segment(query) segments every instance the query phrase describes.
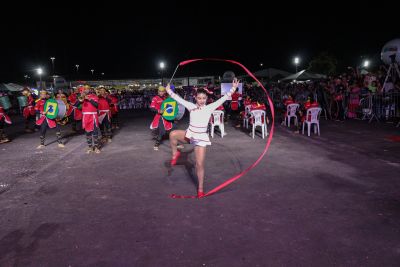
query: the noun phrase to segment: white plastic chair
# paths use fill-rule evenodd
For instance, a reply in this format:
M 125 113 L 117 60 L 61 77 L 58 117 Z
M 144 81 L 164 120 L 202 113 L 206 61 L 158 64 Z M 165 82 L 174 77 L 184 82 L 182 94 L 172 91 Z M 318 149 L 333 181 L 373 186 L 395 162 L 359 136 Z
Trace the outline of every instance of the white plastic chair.
M 369 124 L 374 118 L 378 121 L 379 121 L 373 110 L 372 97 L 373 96 L 368 96 L 366 97 L 361 99 L 359 103 L 360 107 L 361 107 L 362 115 L 363 115 L 362 120 L 368 119 L 369 117 Z
M 252 137 L 254 140 L 256 126 L 260 126 L 262 130 L 262 134 L 263 140 L 268 133 L 267 131 L 266 120 L 266 112 L 263 110 L 253 110 L 255 111 L 251 111 L 252 119 L 253 117 L 252 133 Z
M 243 120 L 243 129 L 245 126 L 247 130 L 248 128 L 249 115 L 251 111 L 251 105 L 246 105 L 245 108 L 245 112 Z
M 304 134 L 304 129 L 306 124 L 307 124 L 308 130 L 308 136 L 310 136 L 311 127 L 314 123 L 314 133 L 320 135 L 320 131 L 319 120 L 320 114 L 322 110 L 321 108 L 317 107 L 315 108 L 309 108 L 306 113 L 305 121 L 303 122 L 302 129 L 302 134 Z
M 224 129 L 224 112 L 222 111 L 217 110 L 212 113 L 213 119 L 213 120 L 211 123 L 211 136 L 213 139 L 214 135 L 214 130 L 216 126 L 218 126 L 220 130 L 222 139 L 225 134 Z
M 286 124 L 289 128 L 290 126 L 291 117 L 292 118 L 294 118 L 294 122 L 296 127 L 298 124 L 298 116 L 297 118 L 296 111 L 298 110 L 299 106 L 299 104 L 293 103 L 288 105 L 287 108 L 285 119 L 285 126 Z

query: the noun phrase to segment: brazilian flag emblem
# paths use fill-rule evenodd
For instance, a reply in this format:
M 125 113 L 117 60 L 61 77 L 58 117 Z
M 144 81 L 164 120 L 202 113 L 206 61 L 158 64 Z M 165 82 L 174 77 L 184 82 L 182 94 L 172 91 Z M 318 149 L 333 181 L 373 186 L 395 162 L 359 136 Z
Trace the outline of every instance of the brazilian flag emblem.
M 57 117 L 58 113 L 58 102 L 56 100 L 52 99 L 48 99 L 45 104 L 44 109 L 45 112 L 47 112 L 46 115 L 47 118 L 50 119 L 55 119 Z
M 173 120 L 177 117 L 178 113 L 178 104 L 175 100 L 171 98 L 167 98 L 162 102 L 161 109 L 165 110 L 164 111 L 162 115 L 166 120 Z

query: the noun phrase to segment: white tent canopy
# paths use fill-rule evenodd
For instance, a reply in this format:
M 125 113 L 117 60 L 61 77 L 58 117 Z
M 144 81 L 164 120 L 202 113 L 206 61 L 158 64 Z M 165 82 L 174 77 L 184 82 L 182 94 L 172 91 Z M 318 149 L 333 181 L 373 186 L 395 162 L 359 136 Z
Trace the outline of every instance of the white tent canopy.
M 1 88 L 4 89 L 8 90 L 6 91 L 17 92 L 21 91 L 25 88 L 22 86 L 17 84 L 11 83 L 7 83 L 9 84 L 1 84 Z
M 303 70 L 301 71 L 296 73 L 288 76 L 280 80 L 280 81 L 299 80 L 310 80 L 325 79 L 326 77 L 326 75 L 313 73 L 309 71 L 305 70 Z
M 291 75 L 291 73 L 279 69 L 273 68 L 266 68 L 268 69 L 264 69 L 254 72 L 254 75 L 259 78 L 266 78 L 271 80 L 272 79 L 277 76 L 285 77 Z

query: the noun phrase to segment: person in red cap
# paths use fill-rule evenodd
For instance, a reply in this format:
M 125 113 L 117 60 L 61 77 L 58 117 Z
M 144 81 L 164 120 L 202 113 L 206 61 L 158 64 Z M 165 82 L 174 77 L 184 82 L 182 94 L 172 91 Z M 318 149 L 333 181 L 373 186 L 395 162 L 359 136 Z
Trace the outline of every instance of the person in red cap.
M 33 132 L 33 131 L 30 126 L 31 122 L 34 122 L 35 120 L 36 113 L 35 112 L 35 100 L 32 95 L 31 90 L 30 92 L 29 88 L 24 88 L 22 92 L 22 93 L 27 99 L 27 106 L 24 107 L 23 111 L 23 115 L 25 123 L 25 132 L 29 133 Z
M 58 145 L 58 147 L 62 148 L 65 147 L 61 140 L 61 131 L 59 126 L 56 122 L 55 119 L 49 119 L 46 115 L 47 111 L 44 110 L 45 105 L 49 95 L 48 95 L 47 91 L 40 91 L 40 99 L 36 102 L 35 109 L 39 114 L 40 116 L 38 120 L 36 121 L 36 125 L 40 126 L 40 145 L 36 148 L 40 149 L 45 147 L 44 142 L 45 144 L 45 138 L 47 129 L 50 128 L 56 128 L 56 134 Z
M 9 142 L 10 141 L 9 139 L 4 132 L 4 124 L 12 124 L 11 120 L 7 114 L 2 106 L 0 106 L 0 144 L 3 143 Z
M 82 120 L 82 112 L 80 108 L 81 104 L 78 98 L 80 94 L 80 90 L 84 91 L 83 90 L 83 86 L 81 87 L 77 87 L 68 97 L 69 108 L 67 112 L 67 116 L 70 118 L 72 126 L 72 131 L 75 132 L 77 131 L 77 127 L 78 123 Z
M 161 143 L 162 139 L 166 132 L 171 130 L 173 125 L 172 122 L 167 120 L 162 117 L 164 110 L 161 109 L 162 102 L 166 99 L 166 89 L 162 86 L 161 85 L 158 89 L 158 95 L 153 97 L 153 98 L 150 105 L 150 109 L 155 113 L 154 118 L 149 128 L 153 131 L 153 135 L 155 135 L 155 139 L 154 150 L 158 151 L 160 143 Z
M 90 152 L 100 153 L 100 147 L 98 135 L 99 129 L 98 105 L 98 99 L 97 95 L 92 92 L 90 86 L 85 86 L 83 93 L 80 98 L 80 102 L 82 102 L 82 111 L 83 117 L 82 122 L 82 126 L 86 133 L 86 138 L 88 146 L 86 153 L 92 153 Z
M 100 87 L 99 92 L 98 107 L 100 128 L 102 136 L 102 140 L 103 139 L 105 143 L 106 141 L 111 142 L 112 133 L 111 132 L 111 117 L 110 104 L 110 100 L 107 96 L 107 93 L 105 88 L 104 87 Z

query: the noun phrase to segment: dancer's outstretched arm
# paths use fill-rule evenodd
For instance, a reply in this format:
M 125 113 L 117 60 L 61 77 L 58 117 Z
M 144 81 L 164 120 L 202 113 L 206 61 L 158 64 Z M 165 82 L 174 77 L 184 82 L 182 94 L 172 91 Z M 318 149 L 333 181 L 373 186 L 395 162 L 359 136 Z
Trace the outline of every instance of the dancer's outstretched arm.
M 196 106 L 195 104 L 190 102 L 183 99 L 177 94 L 173 92 L 170 88 L 170 87 L 169 83 L 166 87 L 166 90 L 167 92 L 170 96 L 172 98 L 180 104 L 184 106 L 184 107 L 190 111 L 191 110 L 195 108 L 196 108 Z
M 240 82 L 240 81 L 236 80 L 238 79 L 236 78 L 235 77 L 232 83 L 232 87 L 230 91 L 222 97 L 216 101 L 206 106 L 208 107 L 212 110 L 214 110 L 216 109 L 225 102 L 228 98 L 229 97 L 235 92 Z

